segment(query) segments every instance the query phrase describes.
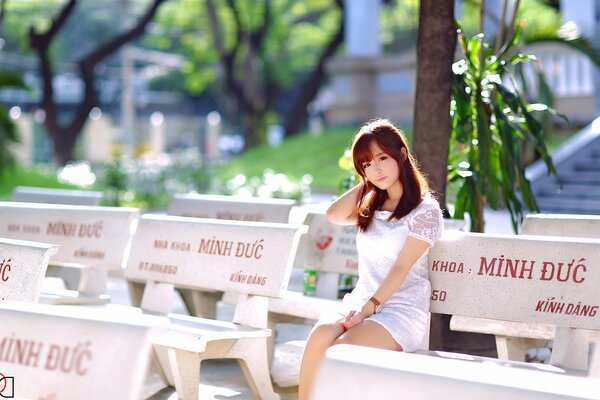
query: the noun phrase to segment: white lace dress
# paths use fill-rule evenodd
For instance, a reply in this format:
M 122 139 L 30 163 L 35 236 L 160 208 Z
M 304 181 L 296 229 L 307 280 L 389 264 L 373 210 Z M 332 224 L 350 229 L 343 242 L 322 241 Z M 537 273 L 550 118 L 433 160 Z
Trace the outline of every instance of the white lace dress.
M 360 309 L 376 291 L 391 269 L 409 235 L 433 245 L 441 235 L 443 227 L 442 213 L 436 200 L 427 194 L 421 203 L 407 215 L 399 220 L 388 221 L 391 211 L 376 211 L 369 230 L 357 233 L 357 241 L 359 278 L 355 289 L 343 299 L 345 309 Z M 412 267 L 403 284 L 382 306 L 381 312 L 366 318 L 383 326 L 403 349 L 408 352 L 417 350 L 423 339 L 427 327 L 431 289 L 428 277 L 428 266 L 427 261 L 428 249 Z

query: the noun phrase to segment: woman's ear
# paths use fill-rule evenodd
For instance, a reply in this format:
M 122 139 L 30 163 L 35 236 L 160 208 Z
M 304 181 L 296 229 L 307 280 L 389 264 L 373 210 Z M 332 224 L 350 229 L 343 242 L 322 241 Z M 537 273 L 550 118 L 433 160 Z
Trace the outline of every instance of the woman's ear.
M 405 162 L 407 160 L 408 156 L 406 147 L 402 147 L 401 150 L 401 156 L 402 162 Z

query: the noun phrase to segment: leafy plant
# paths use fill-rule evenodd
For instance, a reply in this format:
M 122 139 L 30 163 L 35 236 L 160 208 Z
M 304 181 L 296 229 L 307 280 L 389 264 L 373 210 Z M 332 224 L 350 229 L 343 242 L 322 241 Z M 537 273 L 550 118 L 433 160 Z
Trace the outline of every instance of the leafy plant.
M 97 165 L 93 168 L 93 172 L 97 178 L 94 187 L 105 192 L 104 204 L 114 206 L 136 206 L 145 209 L 164 209 L 174 193 L 185 193 L 194 191 L 202 193 L 212 192 L 213 172 L 211 168 L 203 162 L 197 151 L 190 149 L 178 153 L 170 154 L 163 154 L 153 158 L 148 158 L 121 160 Z
M 458 23 L 459 44 L 464 57 L 453 65 L 454 81 L 451 106 L 452 126 L 448 177 L 450 182 L 458 182 L 460 186 L 456 197 L 454 216 L 461 219 L 466 212 L 470 216 L 473 231 L 482 232 L 484 227 L 483 208 L 488 205 L 495 209 L 499 207 L 501 200 L 510 213 L 515 232 L 523 218 L 524 206 L 531 211 L 538 211 L 536 201 L 526 177 L 521 152 L 521 145 L 524 140 L 534 147 L 547 166 L 549 171 L 557 175 L 545 143 L 542 125 L 533 113 L 556 113 L 545 104 L 529 104 L 521 92 L 511 71 L 512 66 L 536 60 L 535 56 L 522 54 L 515 51 L 520 39 L 523 28 L 522 24 L 517 25 L 513 34 L 496 50 L 486 43 L 482 33 L 467 39 Z

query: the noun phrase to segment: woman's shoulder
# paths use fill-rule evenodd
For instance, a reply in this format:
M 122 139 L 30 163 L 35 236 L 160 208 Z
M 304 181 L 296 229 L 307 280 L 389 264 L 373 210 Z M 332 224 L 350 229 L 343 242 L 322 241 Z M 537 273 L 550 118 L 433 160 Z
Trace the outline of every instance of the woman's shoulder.
M 417 214 L 424 211 L 431 210 L 436 210 L 441 211 L 439 204 L 437 200 L 431 192 L 426 192 L 423 196 L 421 202 L 413 209 L 412 214 Z

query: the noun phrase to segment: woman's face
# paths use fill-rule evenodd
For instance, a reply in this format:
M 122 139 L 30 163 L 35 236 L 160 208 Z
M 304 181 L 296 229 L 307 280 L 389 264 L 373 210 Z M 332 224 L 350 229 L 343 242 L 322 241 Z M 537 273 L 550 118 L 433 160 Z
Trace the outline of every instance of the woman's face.
M 391 156 L 384 152 L 376 142 L 372 141 L 369 146 L 371 157 L 371 159 L 362 164 L 367 180 L 374 184 L 378 188 L 385 191 L 398 181 L 400 172 L 398 162 Z

